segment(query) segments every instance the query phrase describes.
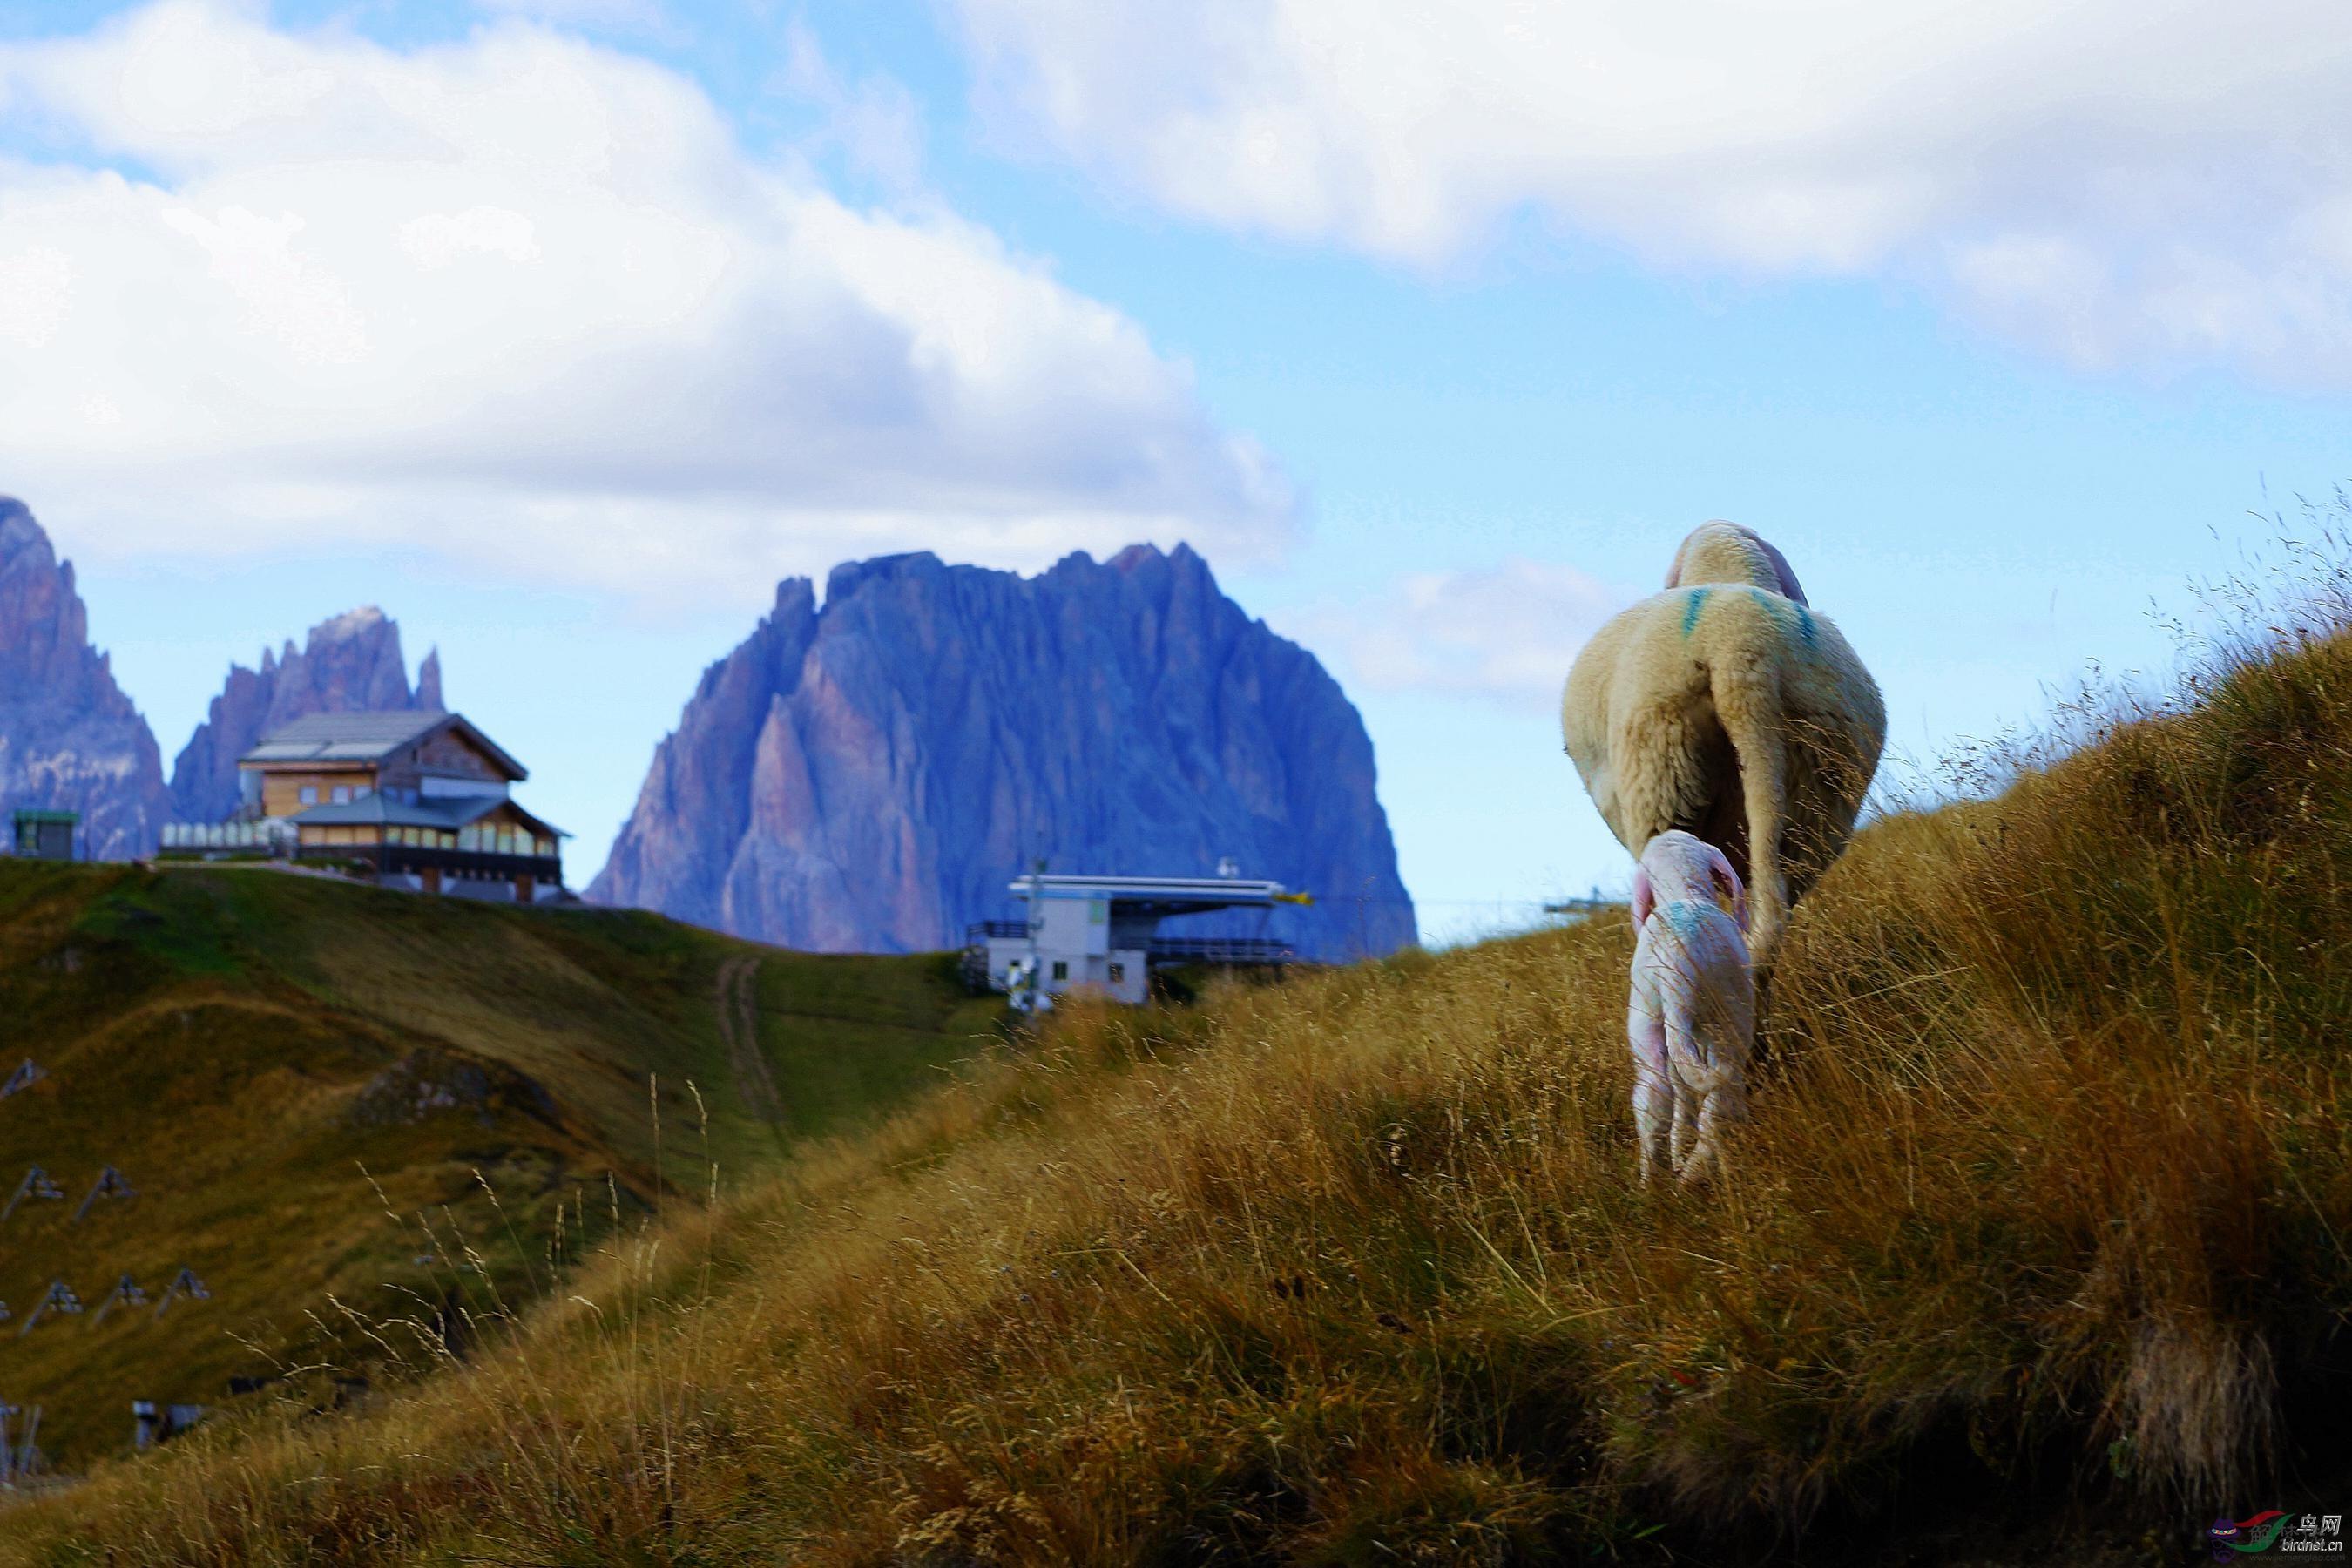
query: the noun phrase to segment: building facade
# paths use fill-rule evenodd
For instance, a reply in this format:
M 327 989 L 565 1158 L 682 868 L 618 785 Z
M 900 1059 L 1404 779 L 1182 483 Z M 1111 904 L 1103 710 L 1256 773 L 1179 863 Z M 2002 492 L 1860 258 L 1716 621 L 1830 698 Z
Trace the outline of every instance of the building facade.
M 529 776 L 522 765 L 458 713 L 397 711 L 312 714 L 271 732 L 239 761 L 240 806 L 229 823 L 170 826 L 163 837 L 166 853 L 200 854 L 259 850 L 320 862 L 341 862 L 386 886 L 455 895 L 535 901 L 562 895 L 561 833 L 511 799 L 511 787 Z
M 79 816 L 74 812 L 39 809 L 17 809 L 11 815 L 11 851 L 18 857 L 63 860 L 75 859 Z
M 1166 937 L 1158 929 L 1163 919 L 1236 909 L 1272 910 L 1276 904 L 1309 902 L 1307 895 L 1288 892 L 1280 882 L 1234 878 L 1094 877 L 1043 874 L 1013 880 L 1008 891 L 1028 907 L 1024 920 L 982 921 L 969 929 L 964 967 L 971 981 L 1045 1006 L 1065 993 L 1087 987 L 1123 1003 L 1138 1004 L 1148 998 L 1150 970 L 1185 964 L 1280 966 L 1296 961 L 1289 944 L 1262 937 Z

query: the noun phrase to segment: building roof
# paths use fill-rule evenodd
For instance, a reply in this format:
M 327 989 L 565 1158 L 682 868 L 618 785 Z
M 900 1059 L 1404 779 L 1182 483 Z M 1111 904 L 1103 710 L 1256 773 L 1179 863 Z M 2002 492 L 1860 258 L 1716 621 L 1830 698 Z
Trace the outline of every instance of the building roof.
M 470 826 L 504 806 L 512 810 L 535 830 L 558 838 L 572 836 L 544 822 L 503 795 L 436 796 L 412 803 L 377 793 L 351 802 L 324 804 L 304 809 L 285 819 L 302 826 L 345 826 L 379 825 L 424 827 L 449 831 Z
M 1043 875 L 1015 879 L 1009 886 L 1013 896 L 1025 900 L 1084 899 L 1107 900 L 1122 912 L 1167 916 L 1238 907 L 1268 907 L 1277 902 L 1304 902 L 1302 896 L 1287 894 L 1282 882 L 1233 878 L 1167 878 L 1115 876 Z
M 526 779 L 527 770 L 461 715 L 441 711 L 396 710 L 310 714 L 271 731 L 238 760 L 241 765 L 310 763 L 372 763 L 444 727 L 456 729 L 484 751 L 513 781 Z

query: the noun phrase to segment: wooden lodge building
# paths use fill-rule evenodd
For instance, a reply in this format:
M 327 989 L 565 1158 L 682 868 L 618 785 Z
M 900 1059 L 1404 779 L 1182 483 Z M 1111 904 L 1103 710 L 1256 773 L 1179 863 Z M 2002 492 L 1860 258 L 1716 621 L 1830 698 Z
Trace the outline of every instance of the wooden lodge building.
M 240 806 L 231 823 L 211 826 L 174 824 L 163 837 L 165 851 L 199 852 L 263 847 L 300 858 L 362 862 L 381 884 L 422 891 L 534 902 L 562 893 L 561 832 L 511 800 L 510 787 L 529 776 L 522 765 L 458 713 L 394 710 L 312 714 L 271 731 L 239 760 Z

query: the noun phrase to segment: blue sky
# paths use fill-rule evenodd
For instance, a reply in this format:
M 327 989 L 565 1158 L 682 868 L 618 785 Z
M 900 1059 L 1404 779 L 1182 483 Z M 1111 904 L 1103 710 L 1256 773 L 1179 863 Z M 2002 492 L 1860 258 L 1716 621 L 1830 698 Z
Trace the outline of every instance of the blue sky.
M 1626 865 L 1560 757 L 1551 700 L 1578 644 L 1612 607 L 1655 586 L 1681 533 L 1717 515 L 1766 532 L 1878 675 L 1905 760 L 2032 718 L 2089 664 L 2154 668 L 2169 656 L 2149 614 L 2267 531 L 2249 512 L 2328 490 L 2350 473 L 2352 171 L 2321 128 L 2352 80 L 2352 36 L 2325 6 L 2074 8 L 2062 24 L 2024 6 L 1808 7 L 1752 36 L 1753 12 L 1698 5 L 1679 33 L 1645 34 L 1639 9 L 1465 5 L 1458 31 L 1419 37 L 1412 6 L 1068 6 L 1051 0 L 789 5 L 574 0 L 538 5 L 0 5 L 0 477 L 77 560 L 95 635 L 172 755 L 235 659 L 362 601 L 396 616 L 415 657 L 438 643 L 452 700 L 533 766 L 533 805 L 574 832 L 573 878 L 591 875 L 698 672 L 745 634 L 780 575 L 891 548 L 1032 570 L 1068 549 L 1192 538 L 1244 606 L 1322 655 L 1366 715 L 1405 873 L 1433 940 L 1523 921 L 1544 896 L 1623 882 Z M 2076 93 L 2075 63 L 2094 47 L 2108 63 L 2101 98 Z

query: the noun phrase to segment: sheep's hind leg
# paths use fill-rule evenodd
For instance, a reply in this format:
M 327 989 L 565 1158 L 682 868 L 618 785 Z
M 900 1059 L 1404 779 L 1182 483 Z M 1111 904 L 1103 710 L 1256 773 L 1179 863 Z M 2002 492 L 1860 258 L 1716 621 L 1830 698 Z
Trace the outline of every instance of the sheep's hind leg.
M 1664 1019 L 1659 1016 L 1655 994 L 1637 973 L 1629 997 L 1628 1031 L 1634 1069 L 1632 1100 L 1637 1147 L 1637 1184 L 1646 1186 L 1655 1167 L 1662 1163 L 1662 1150 L 1675 1102 L 1675 1090 Z
M 1710 1169 L 1719 1169 L 1722 1163 L 1720 1131 L 1725 1124 L 1740 1120 L 1745 1114 L 1744 1082 L 1735 1067 L 1713 1088 L 1698 1098 L 1695 1131 L 1687 1160 L 1678 1163 L 1680 1180 L 1690 1184 Z M 1684 1100 L 1693 1098 L 1685 1086 Z
M 1654 1171 L 1665 1167 L 1664 1152 L 1670 1123 L 1675 1113 L 1675 1093 L 1670 1074 L 1661 1066 L 1636 1058 L 1633 1102 L 1637 1144 L 1637 1177 L 1640 1184 L 1646 1186 Z

